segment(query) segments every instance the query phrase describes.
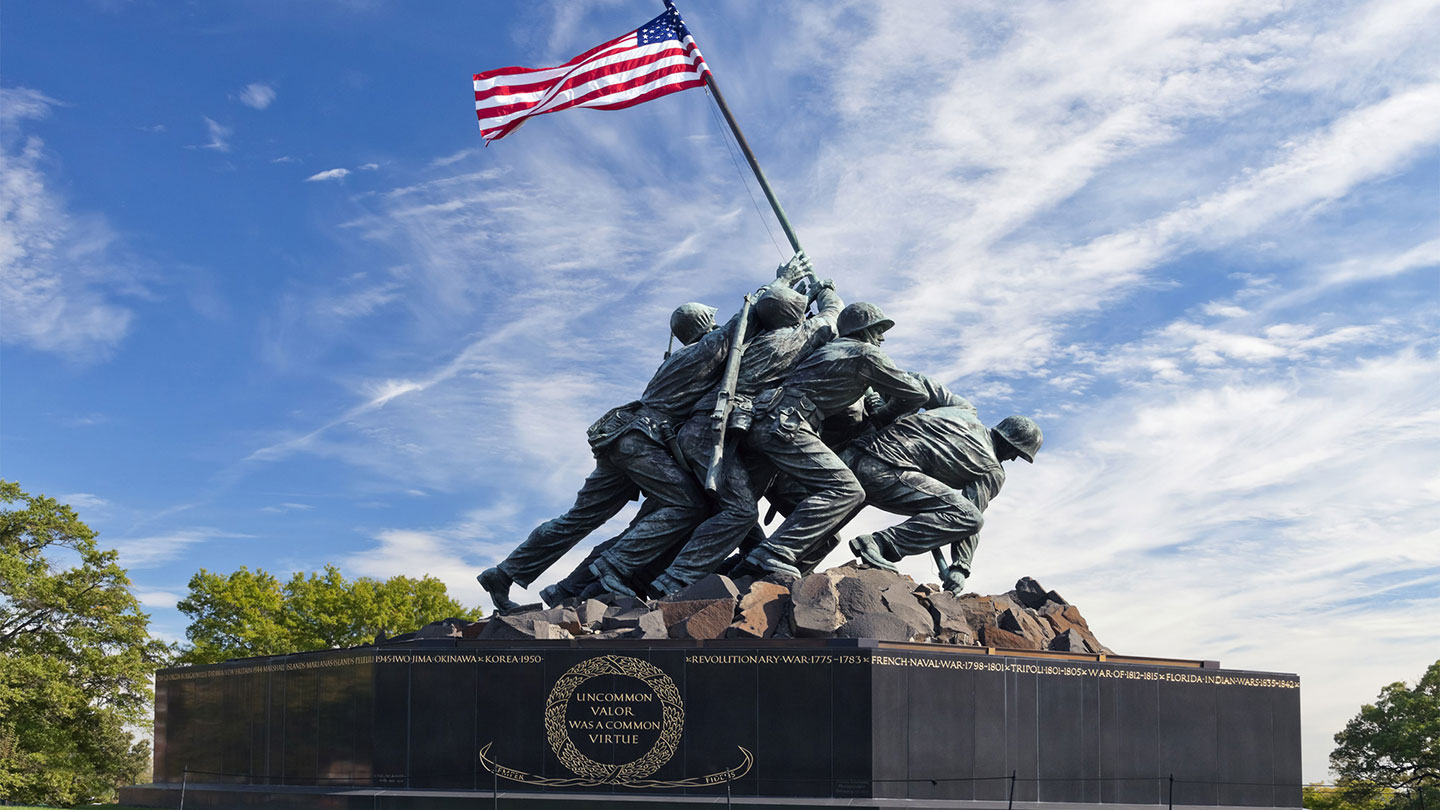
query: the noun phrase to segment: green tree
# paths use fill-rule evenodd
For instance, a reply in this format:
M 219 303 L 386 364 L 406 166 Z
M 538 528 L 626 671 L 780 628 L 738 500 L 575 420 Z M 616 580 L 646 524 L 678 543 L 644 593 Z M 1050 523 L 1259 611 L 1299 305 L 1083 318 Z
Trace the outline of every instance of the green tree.
M 242 568 L 228 575 L 201 570 L 190 579 L 188 595 L 177 607 L 192 620 L 186 632 L 190 645 L 180 655 L 181 662 L 193 664 L 213 663 L 233 658 L 355 646 L 371 643 L 377 634 L 413 630 L 433 621 L 451 617 L 474 621 L 482 612 L 477 608 L 467 608 L 448 596 L 444 583 L 431 576 L 415 579 L 399 575 L 383 581 L 367 578 L 347 580 L 336 567 L 328 564 L 322 572 L 297 573 L 284 585 L 265 570 Z
M 171 649 L 148 635 L 149 616 L 142 612 L 114 550 L 100 550 L 93 532 L 70 507 L 44 496 L 29 496 L 16 483 L 0 480 L 0 796 L 12 801 L 67 805 L 113 799 L 115 786 L 137 782 L 149 767 L 149 743 L 134 740 L 126 727 L 148 724 L 153 695 L 147 679 L 168 657 Z
M 1332 786 L 1320 783 L 1306 784 L 1302 790 L 1302 806 L 1308 810 L 1385 810 L 1390 806 L 1391 794 L 1387 789 L 1371 784 L 1343 784 Z
M 1376 703 L 1363 705 L 1360 711 L 1334 738 L 1337 746 L 1330 756 L 1331 764 L 1347 794 L 1358 799 L 1386 787 L 1402 791 L 1396 798 L 1434 808 L 1440 796 L 1440 660 L 1436 660 L 1412 688 L 1399 681 L 1383 688 Z

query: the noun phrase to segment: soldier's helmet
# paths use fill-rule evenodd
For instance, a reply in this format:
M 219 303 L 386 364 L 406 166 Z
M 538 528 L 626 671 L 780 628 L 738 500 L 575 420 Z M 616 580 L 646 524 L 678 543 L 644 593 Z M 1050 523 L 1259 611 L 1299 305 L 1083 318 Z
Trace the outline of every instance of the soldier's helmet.
M 838 317 L 837 330 L 840 337 L 848 337 L 871 327 L 879 327 L 882 331 L 887 331 L 895 325 L 891 319 L 886 318 L 882 310 L 876 305 L 865 302 L 856 302 L 845 307 Z
M 994 430 L 1002 436 L 1004 440 L 1014 447 L 1027 462 L 1033 463 L 1035 455 L 1041 448 L 1044 439 L 1041 430 L 1034 421 L 1024 416 L 1014 415 L 1007 417 L 995 426 Z
M 762 328 L 768 330 L 794 326 L 800 323 L 809 305 L 807 297 L 792 289 L 779 285 L 768 288 L 754 305 L 755 315 Z
M 671 333 L 685 345 L 693 344 L 714 328 L 714 315 L 718 309 L 694 302 L 689 302 L 677 307 L 672 314 L 670 321 Z

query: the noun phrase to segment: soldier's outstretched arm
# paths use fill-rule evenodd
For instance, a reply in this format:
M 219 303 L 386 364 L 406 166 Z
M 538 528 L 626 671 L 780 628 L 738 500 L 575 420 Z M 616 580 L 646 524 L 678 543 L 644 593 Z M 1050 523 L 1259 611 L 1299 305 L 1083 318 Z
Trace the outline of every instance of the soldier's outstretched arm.
M 925 404 L 929 396 L 925 388 L 911 375 L 899 369 L 888 358 L 877 350 L 878 362 L 872 364 L 865 375 L 872 388 L 884 397 L 885 405 L 872 415 L 877 424 L 883 426 L 904 415 L 915 412 Z
M 844 302 L 835 290 L 833 281 L 829 279 L 815 280 L 812 274 L 810 288 L 810 298 L 817 308 L 816 314 L 810 318 L 810 322 L 824 323 L 833 330 L 836 326 L 839 314 L 844 309 Z
M 926 375 L 915 372 L 908 372 L 925 389 L 928 399 L 922 407 L 927 410 L 945 407 L 961 407 L 974 412 L 976 408 L 965 398 L 952 392 L 943 384 Z

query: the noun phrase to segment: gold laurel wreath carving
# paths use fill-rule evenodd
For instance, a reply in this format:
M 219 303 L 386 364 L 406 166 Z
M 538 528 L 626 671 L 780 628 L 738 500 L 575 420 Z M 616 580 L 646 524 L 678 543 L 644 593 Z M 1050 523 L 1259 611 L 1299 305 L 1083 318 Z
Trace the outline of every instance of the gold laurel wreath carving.
M 555 684 L 547 699 L 544 717 L 547 738 L 555 754 L 565 768 L 595 784 L 628 784 L 643 779 L 663 767 L 673 756 L 684 730 L 684 708 L 681 696 L 672 679 L 661 670 L 644 660 L 627 656 L 606 655 L 586 660 L 567 671 Z M 661 702 L 662 716 L 660 733 L 656 742 L 646 754 L 635 760 L 617 765 L 601 763 L 587 757 L 579 751 L 566 729 L 565 718 L 569 700 L 576 689 L 590 679 L 606 675 L 621 675 L 639 680 L 646 684 Z

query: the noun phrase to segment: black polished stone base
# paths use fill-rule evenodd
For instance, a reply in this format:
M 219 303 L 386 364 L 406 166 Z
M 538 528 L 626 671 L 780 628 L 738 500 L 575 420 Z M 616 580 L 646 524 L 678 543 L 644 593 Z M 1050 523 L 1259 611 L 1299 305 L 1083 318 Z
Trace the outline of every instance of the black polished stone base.
M 446 641 L 244 660 L 215 666 L 164 670 L 157 675 L 155 786 L 125 788 L 122 803 L 177 807 L 180 784 L 186 784 L 186 807 L 389 807 L 492 806 L 492 789 L 503 793 L 501 807 L 622 807 L 656 800 L 674 805 L 724 803 L 727 790 L 736 806 L 824 806 L 986 807 L 1033 804 L 1300 807 L 1299 680 L 1291 675 L 1219 670 L 1213 663 L 844 640 L 735 641 L 606 643 Z
M 415 810 L 485 810 L 658 810 L 662 808 L 717 808 L 732 806 L 749 810 L 793 810 L 804 807 L 927 810 L 1002 810 L 1013 806 L 1004 801 L 862 798 L 792 798 L 743 796 L 706 796 L 583 794 L 565 794 L 501 791 L 438 791 L 403 789 L 349 788 L 282 788 L 203 785 L 187 786 L 184 807 L 200 810 L 237 810 L 241 808 L 273 808 L 277 810 Z M 180 785 L 122 787 L 122 804 L 162 808 L 179 808 Z M 1012 810 L 1095 810 L 1094 804 L 1015 802 Z M 1155 805 L 1107 804 L 1104 810 L 1155 810 Z M 1214 810 L 1209 805 L 1175 805 L 1167 810 Z

